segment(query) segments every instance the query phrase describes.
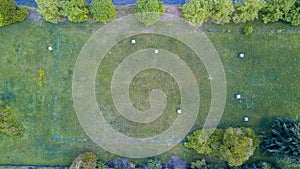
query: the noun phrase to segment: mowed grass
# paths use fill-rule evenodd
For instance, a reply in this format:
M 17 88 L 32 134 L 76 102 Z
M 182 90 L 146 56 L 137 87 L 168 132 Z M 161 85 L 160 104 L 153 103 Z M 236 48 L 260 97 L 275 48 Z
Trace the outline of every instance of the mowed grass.
M 77 119 L 72 102 L 72 71 L 81 48 L 85 42 L 101 25 L 95 24 L 63 24 L 55 25 L 42 22 L 33 23 L 28 21 L 0 28 L 0 91 L 8 90 L 14 94 L 16 99 L 10 102 L 11 107 L 14 107 L 27 130 L 23 136 L 11 137 L 1 136 L 0 143 L 0 164 L 57 165 L 67 166 L 71 163 L 73 158 L 82 152 L 91 151 L 97 152 L 99 159 L 106 161 L 116 157 L 88 141 L 83 140 L 88 138 L 82 129 Z M 225 69 L 227 84 L 227 97 L 225 110 L 219 126 L 221 128 L 246 126 L 254 128 L 259 134 L 267 128 L 272 119 L 278 116 L 290 115 L 295 117 L 299 114 L 300 106 L 300 82 L 299 78 L 300 68 L 300 33 L 254 33 L 249 36 L 232 32 L 230 33 L 207 33 L 207 35 L 219 53 Z M 131 99 L 136 108 L 143 110 L 148 108 L 147 95 L 150 89 L 160 87 L 165 91 L 170 93 L 171 107 L 178 107 L 178 89 L 170 76 L 156 70 L 143 71 L 135 77 L 131 86 Z M 205 119 L 205 113 L 208 109 L 210 93 L 209 82 L 202 64 L 193 57 L 184 58 L 186 52 L 172 47 L 173 43 L 163 43 L 162 39 L 150 43 L 153 37 L 145 37 L 141 36 L 135 38 L 145 38 L 141 42 L 148 39 L 149 43 L 141 43 L 140 49 L 150 44 L 163 46 L 176 51 L 195 72 L 198 82 L 201 86 L 201 97 L 206 97 L 200 108 L 201 110 L 193 130 L 200 129 Z M 158 127 L 151 124 L 139 128 L 120 118 L 115 111 L 105 113 L 115 115 L 110 119 L 106 117 L 117 130 L 138 137 L 153 135 L 157 131 L 164 131 L 176 116 L 173 109 L 167 111 L 165 120 L 159 121 Z M 106 60 L 113 62 L 109 64 L 103 64 L 99 72 L 104 71 L 98 78 L 97 98 L 100 106 L 106 106 L 106 110 L 114 110 L 113 105 L 105 104 L 110 102 L 109 92 L 103 96 L 101 85 L 109 87 L 100 83 L 109 83 L 111 73 L 122 59 L 115 57 Z M 163 160 L 168 160 L 173 155 L 177 155 L 188 162 L 201 158 L 193 150 L 185 149 L 181 143 L 170 151 L 157 157 Z M 123 52 L 124 56 L 140 47 L 132 48 L 126 47 L 128 41 L 117 45 L 111 56 Z M 39 87 L 35 79 L 40 68 L 46 72 L 46 83 L 43 87 Z M 258 151 L 252 159 L 264 158 L 270 160 Z M 237 101 L 233 96 L 239 92 L 242 96 L 241 102 Z M 245 58 L 240 60 L 237 56 L 241 52 L 245 53 Z M 249 122 L 243 122 L 243 116 L 249 116 Z M 53 46 L 55 50 L 51 52 L 47 50 L 48 46 Z M 226 29 L 238 29 L 233 26 L 225 25 Z M 155 130 L 142 132 L 155 126 Z M 143 85 L 146 80 L 151 84 Z M 213 28 L 222 30 L 222 26 Z M 261 29 L 269 29 L 261 25 Z M 166 84 L 160 86 L 162 81 Z M 158 77 L 155 81 L 152 77 Z M 121 126 L 127 126 L 123 130 Z M 259 25 L 256 29 L 260 29 Z
M 162 132 L 170 127 L 177 117 L 176 109 L 180 107 L 181 97 L 178 84 L 176 82 L 170 75 L 165 72 L 155 69 L 146 70 L 138 73 L 131 83 L 129 90 L 129 96 L 133 105 L 137 110 L 144 111 L 150 108 L 148 97 L 152 89 L 161 89 L 167 96 L 167 103 L 165 112 L 156 120 L 147 124 L 131 122 L 122 116 L 115 107 L 113 102 L 110 88 L 113 74 L 119 65 L 128 56 L 132 53 L 141 50 L 150 48 L 167 50 L 175 54 L 187 63 L 193 72 L 198 82 L 201 104 L 198 115 L 199 119 L 197 123 L 198 127 L 202 126 L 209 109 L 210 101 L 210 86 L 207 73 L 204 66 L 199 58 L 181 42 L 170 37 L 154 34 L 140 34 L 123 40 L 112 48 L 110 52 L 106 55 L 98 69 L 97 88 L 97 97 L 101 111 L 108 122 L 110 124 L 117 130 L 127 135 L 135 137 L 150 137 Z M 135 39 L 138 43 L 134 45 L 130 44 L 130 39 Z

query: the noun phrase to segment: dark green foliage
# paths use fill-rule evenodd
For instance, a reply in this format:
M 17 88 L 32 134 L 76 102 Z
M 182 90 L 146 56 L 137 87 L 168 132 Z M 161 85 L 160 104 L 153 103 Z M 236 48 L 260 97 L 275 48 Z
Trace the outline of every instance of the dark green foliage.
M 75 159 L 70 167 L 70 169 L 78 169 L 76 168 L 90 169 L 94 168 L 97 164 L 97 158 L 96 154 L 92 153 L 93 152 L 89 152 L 87 153 L 79 155 L 76 159 Z
M 290 11 L 293 7 L 295 4 L 296 0 L 268 0 L 264 8 L 262 8 L 261 12 L 261 16 L 260 16 L 264 23 L 280 21 L 278 20 L 284 20 L 284 15 Z
M 246 26 L 243 30 L 244 34 L 246 35 L 250 35 L 253 31 L 253 27 L 251 26 Z
M 115 6 L 113 4 L 111 0 L 93 0 L 90 6 L 90 11 L 94 20 L 98 22 L 106 23 L 113 20 L 116 16 Z
M 259 143 L 258 137 L 257 137 L 252 129 L 248 128 L 229 128 L 225 130 L 216 129 L 213 134 L 209 138 L 209 133 L 211 133 L 212 129 L 200 130 L 195 131 L 192 135 L 188 136 L 188 141 L 183 144 L 188 148 L 192 148 L 201 154 L 206 154 L 212 156 L 218 156 L 222 160 L 227 161 L 230 166 L 239 166 L 241 165 L 252 156 L 255 150 Z
M 0 135 L 4 134 L 5 135 L 10 136 L 15 135 L 19 135 L 23 133 L 24 129 L 24 127 L 20 121 L 16 118 L 14 110 L 8 107 L 3 106 L 1 102 L 0 103 Z
M 292 25 L 296 26 L 300 25 L 300 1 L 298 0 L 298 2 L 297 0 L 291 10 L 286 13 L 285 16 L 284 20 L 291 23 Z
M 79 23 L 79 22 L 83 22 L 89 19 L 89 12 L 88 3 L 84 0 L 66 0 L 68 1 L 63 1 L 63 6 L 64 16 L 68 17 L 69 21 Z
M 234 6 L 233 8 L 232 0 L 211 0 L 210 2 L 209 0 L 210 6 L 210 20 L 217 24 L 222 24 L 229 23 L 231 20 L 231 16 L 234 11 Z
M 56 23 L 60 22 L 62 20 L 63 14 L 63 8 L 62 3 L 58 0 L 36 0 L 36 1 L 38 5 L 38 10 L 45 20 L 49 22 Z
M 209 20 L 210 12 L 210 6 L 207 0 L 192 0 L 190 1 L 178 9 L 182 10 L 181 11 L 183 19 L 193 25 L 202 25 L 204 21 L 205 22 Z
M 157 0 L 139 0 L 136 2 L 136 6 L 134 10 L 133 11 L 135 17 L 138 21 L 142 22 L 145 26 L 149 26 L 154 24 L 158 21 L 160 17 L 165 11 L 165 10 L 162 3 Z
M 300 156 L 300 119 L 294 121 L 291 117 L 287 116 L 288 117 L 284 117 L 278 118 L 272 122 L 270 131 L 264 136 L 264 140 L 262 144 L 263 149 L 268 153 L 273 155 L 278 158 L 285 158 L 298 159 Z
M 27 17 L 28 13 L 28 11 L 24 8 L 20 7 L 15 4 L 14 0 L 0 0 L 0 27 L 2 26 L 9 25 L 16 22 L 21 21 L 22 21 Z
M 263 8 L 265 3 L 264 0 L 243 0 L 243 3 L 237 3 L 234 5 L 235 9 L 232 19 L 234 23 L 244 23 L 248 21 L 252 21 L 253 20 L 258 19 L 258 15 L 259 11 Z

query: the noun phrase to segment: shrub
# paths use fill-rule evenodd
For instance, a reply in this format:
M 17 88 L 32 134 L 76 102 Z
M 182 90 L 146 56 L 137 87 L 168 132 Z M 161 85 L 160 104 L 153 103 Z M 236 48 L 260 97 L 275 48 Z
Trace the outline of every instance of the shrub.
M 93 0 L 91 4 L 90 5 L 90 11 L 93 19 L 98 22 L 106 23 L 115 19 L 116 15 L 115 7 L 112 2 L 111 0 Z
M 252 156 L 259 143 L 259 140 L 252 129 L 248 128 L 229 128 L 225 130 L 217 129 L 209 136 L 212 131 L 212 129 L 199 130 L 195 131 L 192 135 L 188 136 L 188 142 L 183 143 L 187 148 L 191 148 L 195 150 L 200 154 L 204 154 L 212 156 L 216 156 L 223 160 L 228 162 L 229 166 L 239 166 L 241 165 Z
M 0 27 L 12 24 L 13 23 L 20 21 L 23 21 L 28 15 L 28 11 L 24 8 L 20 7 L 15 4 L 14 0 L 1 0 L 0 5 Z
M 284 20 L 284 15 L 290 11 L 292 9 L 296 2 L 296 0 L 268 0 L 264 8 L 262 8 L 260 16 L 264 23 L 280 21 L 278 20 Z
M 204 21 L 205 22 L 209 20 L 209 14 L 210 6 L 207 0 L 192 0 L 190 1 L 181 7 L 180 8 L 183 19 L 193 25 L 202 25 Z
M 288 116 L 284 117 L 278 118 L 272 122 L 270 130 L 264 137 L 264 140 L 261 145 L 265 152 L 274 156 L 278 158 L 278 159 L 283 158 L 290 158 L 291 160 L 295 159 L 296 161 L 300 156 L 300 119 L 294 121 L 291 117 Z
M 253 20 L 258 19 L 258 15 L 259 11 L 263 8 L 265 4 L 264 0 L 243 0 L 243 3 L 237 3 L 234 5 L 235 9 L 232 19 L 234 23 L 244 23 L 248 21 L 252 21 Z
M 3 134 L 9 136 L 15 135 L 19 135 L 23 133 L 24 129 L 24 127 L 20 121 L 16 118 L 14 110 L 9 107 L 5 106 L 0 102 L 0 132 L 1 136 Z
M 59 0 L 36 0 L 38 6 L 38 10 L 45 20 L 52 23 L 57 23 L 61 21 L 63 16 L 63 11 L 62 2 L 61 4 Z
M 165 11 L 165 10 L 162 3 L 157 0 L 139 0 L 136 2 L 136 6 L 134 10 L 133 11 L 135 17 L 138 21 L 142 22 L 145 26 L 149 26 L 154 24 L 158 21 L 160 17 Z
M 246 26 L 243 30 L 244 34 L 246 35 L 250 35 L 253 31 L 253 27 L 251 26 Z
M 75 23 L 83 22 L 89 19 L 89 12 L 88 3 L 84 0 L 67 0 L 62 2 L 63 4 L 63 10 L 64 16 L 68 17 L 68 20 L 72 22 L 77 22 Z
M 210 3 L 210 12 L 209 16 L 210 20 L 217 24 L 222 24 L 229 23 L 231 20 L 231 16 L 234 11 L 234 8 L 232 4 L 232 0 L 212 0 L 208 2 Z
M 89 169 L 94 168 L 97 164 L 97 158 L 96 154 L 92 153 L 93 152 L 89 152 L 87 153 L 79 155 L 76 159 L 75 159 L 70 167 L 70 169 L 79 169 L 77 168 Z

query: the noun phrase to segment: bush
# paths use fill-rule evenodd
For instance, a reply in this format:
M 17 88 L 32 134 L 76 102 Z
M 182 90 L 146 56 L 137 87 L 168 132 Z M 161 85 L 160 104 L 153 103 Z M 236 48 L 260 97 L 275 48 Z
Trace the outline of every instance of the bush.
M 231 20 L 231 16 L 234 11 L 233 5 L 232 4 L 232 0 L 211 0 L 213 1 L 209 1 L 210 5 L 210 17 L 209 17 L 214 23 L 218 24 L 222 24 L 229 23 Z
M 88 3 L 84 0 L 66 0 L 68 1 L 63 1 L 63 10 L 64 16 L 68 17 L 69 21 L 79 23 L 79 22 L 83 22 L 89 19 L 89 12 Z
M 16 118 L 14 110 L 9 107 L 5 106 L 0 102 L 0 135 L 4 134 L 5 135 L 10 136 L 15 135 L 19 135 L 23 133 L 24 129 L 24 127 L 20 121 Z
M 204 0 L 192 0 L 190 1 L 178 9 L 182 10 L 181 11 L 183 19 L 190 23 L 192 25 L 202 25 L 204 21 L 205 22 L 209 20 L 209 16 L 210 12 L 209 13 L 210 7 L 208 1 Z
M 12 24 L 13 23 L 20 21 L 23 21 L 28 15 L 28 11 L 24 8 L 20 7 L 15 4 L 14 0 L 1 0 L 0 5 L 0 27 Z
M 64 13 L 63 12 L 62 2 L 61 4 L 59 0 L 58 0 L 36 0 L 36 2 L 38 5 L 38 10 L 45 20 L 52 23 L 57 23 L 61 21 Z
M 145 26 L 149 26 L 154 24 L 158 21 L 160 17 L 165 11 L 165 10 L 162 3 L 157 0 L 139 0 L 136 2 L 136 6 L 134 10 L 133 11 L 135 17 L 138 21 L 142 22 Z
M 287 116 L 287 117 L 278 118 L 272 122 L 270 130 L 264 137 L 264 141 L 263 141 L 261 146 L 265 151 L 266 153 L 270 154 L 279 159 L 284 158 L 290 158 L 291 160 L 295 159 L 296 161 L 300 156 L 300 119 L 294 121 L 291 117 Z
M 263 8 L 265 4 L 264 0 L 243 0 L 243 3 L 237 3 L 234 5 L 235 9 L 232 19 L 234 23 L 244 23 L 248 21 L 252 21 L 253 20 L 258 19 L 258 15 L 259 11 Z
M 296 0 L 268 0 L 264 8 L 262 8 L 260 16 L 264 23 L 273 22 L 275 22 L 280 20 L 284 20 L 284 15 L 286 14 L 292 9 L 296 2 Z
M 104 23 L 104 24 L 115 19 L 116 15 L 115 7 L 112 2 L 111 0 L 93 0 L 91 4 L 90 5 L 90 11 L 92 16 L 95 21 Z
M 70 169 L 76 169 L 80 168 L 87 169 L 91 169 L 95 167 L 96 167 L 97 163 L 97 158 L 96 154 L 92 153 L 93 152 L 89 152 L 87 153 L 79 155 L 76 159 L 75 159 L 70 167 Z
M 229 166 L 239 166 L 241 165 L 252 156 L 259 143 L 259 140 L 252 129 L 248 128 L 229 128 L 225 130 L 216 129 L 209 137 L 209 135 L 212 131 L 212 129 L 200 130 L 195 131 L 192 135 L 188 136 L 188 141 L 183 144 L 188 148 L 192 148 L 200 154 L 204 154 L 212 156 L 216 156 L 223 160 L 228 162 Z
M 246 26 L 243 30 L 244 34 L 246 35 L 250 35 L 253 31 L 253 27 L 251 26 Z
M 299 26 L 300 24 L 300 7 L 295 7 L 289 11 L 285 16 L 284 20 L 291 23 L 294 26 Z

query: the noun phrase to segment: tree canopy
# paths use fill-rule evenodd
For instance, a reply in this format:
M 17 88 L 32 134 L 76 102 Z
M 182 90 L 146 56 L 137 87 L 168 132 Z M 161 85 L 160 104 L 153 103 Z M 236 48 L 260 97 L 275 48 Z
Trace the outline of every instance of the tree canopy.
M 222 24 L 229 23 L 231 20 L 231 16 L 234 11 L 234 6 L 233 8 L 232 0 L 211 0 L 210 2 L 209 0 L 210 6 L 210 12 L 209 17 L 214 23 L 218 24 Z
M 297 0 L 294 5 L 291 9 L 291 10 L 286 13 L 285 16 L 284 20 L 291 23 L 292 25 L 296 26 L 300 25 L 300 0 Z
M 62 19 L 63 14 L 63 10 L 62 5 L 59 0 L 36 0 L 36 1 L 38 5 L 38 10 L 45 20 L 49 22 L 56 23 L 60 22 Z
M 90 11 L 94 20 L 98 22 L 106 23 L 115 19 L 116 15 L 115 7 L 112 2 L 111 0 L 93 0 L 91 4 L 90 5 Z
M 142 22 L 145 26 L 149 26 L 154 24 L 158 21 L 160 17 L 165 11 L 165 10 L 162 3 L 157 0 L 139 0 L 136 2 L 136 6 L 134 10 L 133 11 L 135 17 L 138 21 Z
M 74 22 L 83 22 L 89 19 L 89 10 L 88 3 L 84 0 L 67 0 L 62 2 L 63 4 L 63 10 L 64 16 L 68 17 L 69 21 Z
M 209 136 L 209 133 L 211 133 L 212 129 L 199 130 L 195 131 L 192 135 L 188 136 L 188 141 L 183 144 L 187 147 L 196 150 L 200 154 L 204 154 L 212 156 L 216 156 L 225 161 L 227 161 L 230 166 L 239 166 L 241 165 L 252 156 L 255 150 L 259 144 L 259 140 L 252 129 L 248 128 L 229 128 L 225 130 L 216 129 L 213 134 Z
M 20 7 L 15 4 L 14 0 L 1 0 L 0 7 L 0 27 L 2 26 L 9 25 L 16 22 L 21 21 L 22 21 L 27 17 L 28 13 L 28 11 L 24 8 Z
M 234 23 L 244 23 L 248 21 L 252 21 L 253 20 L 258 19 L 258 15 L 260 10 L 264 7 L 265 3 L 265 1 L 263 0 L 243 0 L 243 3 L 236 3 L 234 6 L 235 10 L 232 19 Z
M 269 131 L 264 137 L 264 139 L 262 143 L 262 147 L 264 148 L 266 152 L 276 157 L 280 158 L 282 157 L 294 159 L 298 159 L 300 156 L 300 119 L 296 120 L 292 119 L 292 118 L 288 116 L 286 117 L 278 118 L 272 122 L 271 127 Z M 300 165 L 300 160 L 299 163 Z
M 3 134 L 9 136 L 22 134 L 23 130 L 24 132 L 24 127 L 22 124 L 15 115 L 15 111 L 9 107 L 7 106 L 3 106 L 3 105 L 0 101 L 0 135 Z
M 264 23 L 280 21 L 278 20 L 284 20 L 284 16 L 293 8 L 296 2 L 296 0 L 268 0 L 265 5 L 263 9 L 262 7 L 261 14 L 261 19 L 262 19 Z
M 182 10 L 181 11 L 183 19 L 193 25 L 202 25 L 204 21 L 205 22 L 209 20 L 209 16 L 210 6 L 207 0 L 192 0 L 190 1 L 178 9 Z

